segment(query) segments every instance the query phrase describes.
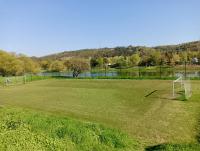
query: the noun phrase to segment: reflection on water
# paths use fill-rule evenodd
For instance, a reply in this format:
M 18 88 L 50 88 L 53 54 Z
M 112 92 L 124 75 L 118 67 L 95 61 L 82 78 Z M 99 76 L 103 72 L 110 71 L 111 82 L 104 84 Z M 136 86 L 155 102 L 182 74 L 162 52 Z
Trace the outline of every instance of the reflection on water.
M 107 72 L 85 72 L 80 74 L 79 77 L 89 77 L 93 78 L 98 77 L 174 77 L 185 76 L 185 72 L 181 71 L 172 71 L 158 72 L 154 71 L 142 72 L 134 71 L 130 72 L 126 72 L 122 71 L 123 72 L 117 71 L 109 71 Z M 48 72 L 44 72 L 39 74 L 39 75 L 44 76 L 57 76 L 68 77 L 72 77 L 72 72 L 56 72 L 52 73 Z M 187 72 L 186 75 L 188 77 L 192 77 L 192 78 L 196 77 L 200 77 L 200 71 L 189 71 L 191 72 Z

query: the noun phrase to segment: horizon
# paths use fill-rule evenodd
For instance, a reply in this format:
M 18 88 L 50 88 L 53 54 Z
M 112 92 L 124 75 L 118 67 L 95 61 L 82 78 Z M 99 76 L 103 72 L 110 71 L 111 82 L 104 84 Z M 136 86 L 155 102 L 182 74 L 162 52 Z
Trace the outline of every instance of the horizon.
M 29 57 L 43 57 L 51 55 L 58 54 L 63 52 L 67 52 L 78 51 L 89 49 L 90 50 L 96 49 L 94 50 L 108 48 L 112 49 L 110 48 L 122 47 L 126 47 L 130 46 L 135 47 L 155 47 L 166 46 L 179 45 L 189 43 L 195 42 L 199 42 L 200 40 L 195 40 L 193 41 L 183 42 L 181 43 L 173 44 L 157 45 L 153 46 L 139 45 L 133 45 L 119 46 L 109 47 L 93 48 L 83 48 L 75 50 L 61 50 L 53 53 L 45 54 L 47 55 L 37 56 L 33 56 L 35 55 L 30 56 L 30 55 L 19 52 L 16 54 L 21 54 L 25 55 Z M 15 51 L 3 50 L 5 49 L 0 49 L 0 50 L 5 51 L 11 53 L 16 53 Z
M 140 1 L 132 1 L 128 0 L 124 1 L 117 1 L 111 0 L 108 2 L 104 0 L 100 2 L 96 2 L 89 0 L 82 2 L 78 0 L 72 1 L 66 1 L 62 0 L 58 2 L 51 0 L 47 1 L 31 0 L 27 1 L 21 0 L 13 2 L 12 0 L 0 0 L 0 18 L 2 22 L 0 30 L 2 35 L 0 38 L 0 49 L 13 52 L 25 54 L 29 56 L 34 56 L 38 57 L 65 51 L 71 51 L 83 49 L 87 49 L 102 48 L 106 47 L 111 48 L 119 46 L 144 46 L 151 47 L 163 45 L 173 45 L 200 40 L 200 33 L 199 29 L 200 25 L 200 19 L 198 15 L 200 11 L 198 7 L 200 3 L 198 0 L 185 1 L 176 0 L 175 2 L 171 0 L 166 2 L 162 2 L 155 0 L 148 2 L 144 0 Z
M 159 45 L 152 46 L 138 45 L 132 45 L 120 46 L 108 47 L 94 48 L 85 48 L 74 50 L 63 50 L 56 52 L 41 56 L 29 56 L 32 57 L 43 57 L 51 55 L 58 54 L 63 52 L 67 52 L 78 51 L 89 49 L 90 50 L 96 49 L 95 50 L 99 49 L 110 48 L 108 49 L 119 47 L 126 47 L 130 46 L 135 47 L 151 47 L 149 48 L 153 47 L 168 46 L 176 45 L 180 45 L 188 43 L 196 42 L 200 42 L 200 40 L 195 40 L 193 41 L 189 41 L 175 44 L 171 44 Z

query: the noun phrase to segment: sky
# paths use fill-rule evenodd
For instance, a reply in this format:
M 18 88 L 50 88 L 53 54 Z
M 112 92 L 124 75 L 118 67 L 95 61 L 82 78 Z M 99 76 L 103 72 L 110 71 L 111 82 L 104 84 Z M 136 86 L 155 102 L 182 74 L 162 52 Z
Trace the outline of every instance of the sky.
M 153 46 L 171 44 L 176 44 L 191 41 L 200 40 L 200 0 L 0 0 L 0 49 L 13 52 L 25 54 L 29 56 L 40 56 L 65 51 L 89 48 L 98 48 L 107 47 L 126 46 L 130 45 L 137 46 Z

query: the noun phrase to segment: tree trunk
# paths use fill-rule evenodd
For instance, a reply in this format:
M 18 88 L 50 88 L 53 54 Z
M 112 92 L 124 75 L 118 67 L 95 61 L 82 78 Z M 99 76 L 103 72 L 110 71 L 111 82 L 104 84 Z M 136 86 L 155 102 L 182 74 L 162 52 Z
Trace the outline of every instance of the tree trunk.
M 73 78 L 74 78 L 78 77 L 79 73 L 77 71 L 73 71 Z

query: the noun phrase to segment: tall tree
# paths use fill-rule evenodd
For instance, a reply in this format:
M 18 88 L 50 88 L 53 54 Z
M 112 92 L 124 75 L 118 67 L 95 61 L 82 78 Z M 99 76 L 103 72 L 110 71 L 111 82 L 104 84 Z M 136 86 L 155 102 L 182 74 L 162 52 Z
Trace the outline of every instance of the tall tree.
M 73 77 L 78 77 L 78 75 L 84 71 L 86 71 L 90 69 L 90 65 L 88 61 L 84 59 L 72 58 L 74 59 L 70 59 L 67 66 L 68 66 L 68 67 L 73 73 Z

